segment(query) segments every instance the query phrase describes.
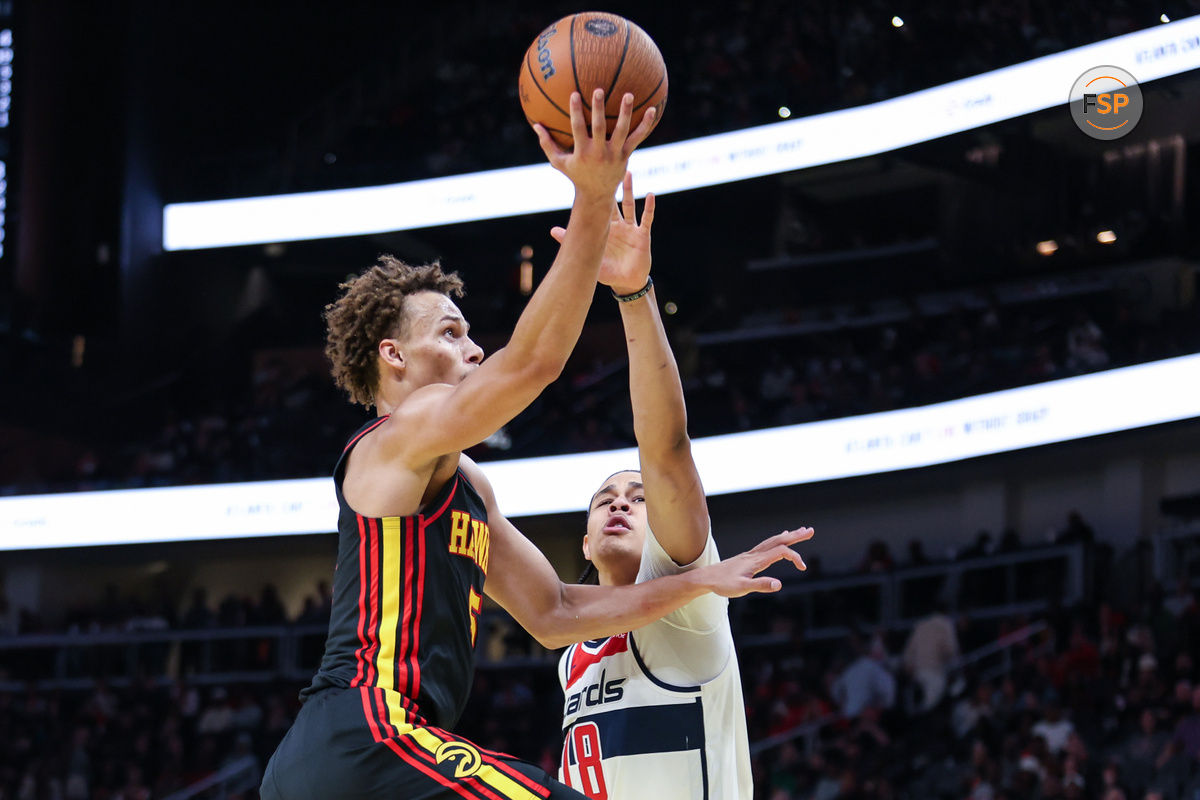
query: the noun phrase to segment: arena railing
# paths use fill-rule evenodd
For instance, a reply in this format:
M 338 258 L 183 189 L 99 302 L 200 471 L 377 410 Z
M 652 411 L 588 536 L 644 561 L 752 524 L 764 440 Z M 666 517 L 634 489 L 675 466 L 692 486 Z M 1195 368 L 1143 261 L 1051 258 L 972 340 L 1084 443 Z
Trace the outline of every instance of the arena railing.
M 88 689 L 100 677 L 116 687 L 144 679 L 166 683 L 179 677 L 203 686 L 288 680 L 305 681 L 314 673 L 324 647 L 325 623 L 270 626 L 23 634 L 0 637 L 0 663 L 8 674 L 0 674 L 0 691 L 20 689 L 32 680 L 40 689 Z M 894 630 L 906 630 L 941 598 L 952 611 L 976 619 L 1018 617 L 1043 611 L 1055 604 L 1072 605 L 1082 600 L 1085 583 L 1085 552 L 1081 544 L 1044 547 L 876 573 L 792 579 L 772 598 L 784 601 L 780 607 L 797 614 L 807 640 L 826 640 L 845 636 L 857 625 Z M 486 639 L 480 643 L 480 667 L 533 667 L 554 662 L 554 654 L 537 647 L 488 659 Z M 738 635 L 740 648 L 772 644 L 778 635 Z M 482 629 L 504 636 L 509 626 L 491 626 L 489 618 L 507 616 L 502 610 L 486 611 Z M 736 602 L 730 608 L 736 616 L 748 605 Z
M 908 629 L 940 600 L 945 603 L 950 613 L 965 613 L 970 619 L 991 619 L 1022 616 L 1040 612 L 1056 604 L 1069 607 L 1083 599 L 1085 586 L 1085 552 L 1082 544 L 1063 544 L 895 569 L 890 571 L 789 581 L 773 598 L 797 613 L 806 639 L 839 639 L 860 626 L 896 631 Z M 766 645 L 781 637 L 775 634 L 741 637 L 742 646 Z
M 1196 585 L 1200 577 L 1188 573 L 1189 565 L 1195 563 L 1200 552 L 1200 519 L 1192 519 L 1164 527 L 1155 533 L 1151 539 L 1153 551 L 1154 577 L 1169 591 L 1180 578 L 1187 581 L 1192 585 Z

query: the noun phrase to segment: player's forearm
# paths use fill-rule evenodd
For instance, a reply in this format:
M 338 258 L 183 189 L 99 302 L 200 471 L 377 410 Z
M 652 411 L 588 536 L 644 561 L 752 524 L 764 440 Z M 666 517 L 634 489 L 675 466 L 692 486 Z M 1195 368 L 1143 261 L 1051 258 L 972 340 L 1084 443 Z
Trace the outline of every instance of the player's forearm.
M 647 295 L 635 301 L 620 304 L 630 366 L 630 390 L 635 435 L 643 454 L 656 450 L 674 450 L 687 442 L 687 423 L 685 402 L 677 364 L 669 345 L 658 308 L 655 292 L 652 287 Z
M 557 256 L 548 273 L 522 313 L 506 348 L 517 359 L 516 363 L 530 363 L 539 365 L 549 372 L 551 380 L 561 372 L 580 334 L 592 300 L 608 230 L 613 198 L 577 193 L 564 239 Z
M 564 584 L 559 608 L 537 638 L 547 649 L 556 649 L 576 642 L 606 637 L 638 629 L 685 605 L 692 600 L 712 590 L 705 578 L 707 573 L 702 569 L 659 578 L 642 583 L 622 586 L 603 586 Z

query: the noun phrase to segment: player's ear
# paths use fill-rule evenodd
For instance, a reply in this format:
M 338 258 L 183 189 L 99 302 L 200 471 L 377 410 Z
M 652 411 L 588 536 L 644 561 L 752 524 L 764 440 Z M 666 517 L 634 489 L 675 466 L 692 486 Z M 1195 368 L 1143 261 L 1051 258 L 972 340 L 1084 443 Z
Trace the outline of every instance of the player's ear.
M 405 357 L 398 340 L 389 338 L 381 340 L 378 346 L 378 354 L 385 364 L 395 370 L 402 372 L 405 368 L 406 364 Z
M 589 539 L 586 533 L 583 538 L 582 545 L 582 550 L 584 555 L 587 560 L 591 561 L 589 543 Z

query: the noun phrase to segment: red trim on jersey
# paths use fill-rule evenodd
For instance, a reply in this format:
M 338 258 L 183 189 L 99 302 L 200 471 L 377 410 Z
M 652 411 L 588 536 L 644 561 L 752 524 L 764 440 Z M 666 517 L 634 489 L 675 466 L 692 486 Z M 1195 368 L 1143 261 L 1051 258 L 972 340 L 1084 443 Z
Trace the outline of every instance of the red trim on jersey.
M 374 685 L 378 679 L 376 660 L 380 647 L 379 622 L 380 612 L 380 551 L 382 543 L 378 527 L 378 520 L 369 517 L 370 581 L 369 626 L 368 632 L 371 640 L 367 654 L 367 670 L 366 683 Z
M 426 550 L 425 545 L 424 524 L 419 529 L 419 535 L 412 536 L 413 522 L 410 517 L 410 537 L 416 539 L 417 559 L 417 577 L 415 591 L 416 617 L 418 621 L 423 619 L 423 600 L 425 583 Z M 421 674 L 418 659 L 420 644 L 420 629 L 419 624 L 414 626 L 411 659 L 412 694 L 415 698 L 419 696 Z
M 382 742 L 385 738 L 382 734 L 376 721 L 377 715 L 372 707 L 370 696 L 370 688 L 366 686 L 360 686 L 360 690 L 365 718 L 371 731 L 375 742 Z
M 378 420 L 362 431 L 355 435 L 345 447 L 343 453 L 347 451 L 358 442 L 361 438 L 375 429 L 389 418 L 390 414 L 379 418 Z
M 431 524 L 443 513 L 450 504 L 457 490 L 459 478 L 456 472 L 454 484 L 447 498 L 441 507 L 433 514 L 427 517 L 422 514 L 421 521 L 422 534 L 424 528 Z
M 414 543 L 412 533 L 412 517 L 407 517 L 403 521 L 407 529 L 404 537 L 404 567 L 399 595 L 403 604 L 403 608 L 399 622 L 399 641 L 395 658 L 396 688 L 403 696 L 416 696 L 416 692 L 410 690 L 411 671 L 409 665 L 409 655 L 414 646 L 410 633 L 414 628 L 414 606 L 411 595 L 414 578 Z M 419 615 L 416 622 L 419 624 Z
M 400 704 L 407 716 L 407 722 L 415 726 L 428 727 L 427 722 L 420 714 L 418 704 L 405 695 L 397 692 Z
M 581 643 L 576 645 L 568 666 L 567 689 L 580 678 L 589 666 L 597 663 L 607 656 L 628 650 L 628 634 L 624 633 L 611 637 L 595 652 L 588 652 Z
M 390 719 L 390 712 L 383 689 L 380 686 L 372 687 L 380 722 L 387 737 L 396 737 L 400 735 L 396 726 Z
M 355 653 L 357 664 L 357 674 L 350 686 L 359 686 L 364 680 L 365 663 L 364 655 L 367 648 L 367 642 L 365 628 L 367 622 L 366 599 L 367 576 L 366 571 L 367 564 L 366 553 L 366 535 L 364 523 L 364 519 L 361 514 L 356 514 L 359 530 L 359 536 L 358 559 L 360 571 L 359 616 L 357 630 L 360 641 L 360 646 Z

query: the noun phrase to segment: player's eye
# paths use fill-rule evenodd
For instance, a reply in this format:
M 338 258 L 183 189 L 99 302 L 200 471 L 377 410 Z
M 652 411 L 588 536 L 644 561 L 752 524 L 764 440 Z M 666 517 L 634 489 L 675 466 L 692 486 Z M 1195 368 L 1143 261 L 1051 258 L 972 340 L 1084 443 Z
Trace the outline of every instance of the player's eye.
M 645 502 L 645 500 L 644 496 L 636 496 L 633 498 L 633 502 Z

